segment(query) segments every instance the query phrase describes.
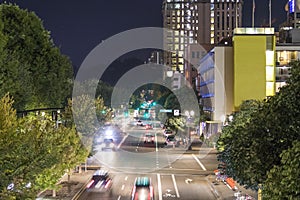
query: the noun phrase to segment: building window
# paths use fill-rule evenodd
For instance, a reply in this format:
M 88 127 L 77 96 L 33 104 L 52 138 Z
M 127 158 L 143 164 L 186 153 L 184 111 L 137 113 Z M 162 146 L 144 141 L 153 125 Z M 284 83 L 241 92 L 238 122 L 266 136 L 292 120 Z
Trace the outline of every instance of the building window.
M 268 50 L 272 51 L 273 49 L 273 36 L 267 36 L 266 39 L 266 50 Z
M 192 58 L 195 58 L 195 53 L 196 52 L 192 51 Z

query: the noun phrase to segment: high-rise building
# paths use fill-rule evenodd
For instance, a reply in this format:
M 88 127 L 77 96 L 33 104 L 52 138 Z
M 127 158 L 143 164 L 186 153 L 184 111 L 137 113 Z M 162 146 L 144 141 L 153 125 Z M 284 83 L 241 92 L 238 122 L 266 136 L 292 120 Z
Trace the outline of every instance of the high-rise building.
M 211 43 L 217 44 L 218 43 L 224 38 L 232 37 L 234 28 L 241 27 L 242 25 L 242 5 L 243 1 L 241 0 L 211 0 Z
M 205 43 L 210 43 L 210 0 L 165 0 L 163 3 L 163 27 L 170 30 L 166 31 L 164 35 L 164 46 L 169 52 L 164 52 L 164 63 L 172 68 L 173 71 L 179 71 L 180 73 L 184 73 L 184 53 L 185 49 L 189 44 L 198 43 L 200 44 Z
M 193 63 L 185 62 L 185 59 L 193 58 L 193 54 L 206 55 L 201 51 L 208 48 L 200 48 L 199 52 L 189 49 L 195 49 L 195 44 L 206 46 L 219 43 L 223 38 L 232 37 L 234 28 L 241 26 L 242 18 L 242 0 L 165 0 L 163 3 L 163 26 L 169 30 L 164 33 L 164 47 L 169 51 L 164 53 L 164 64 L 170 66 L 173 71 L 178 71 L 187 75 L 190 83 L 192 84 L 192 80 L 196 77 L 191 77 L 192 71 L 185 71 L 188 70 L 193 70 Z M 192 53 L 190 55 L 186 53 Z M 193 46 L 192 48 L 188 46 Z
M 300 0 L 289 0 L 288 5 L 288 10 L 290 18 L 289 19 L 292 24 L 293 24 L 294 28 L 300 28 Z

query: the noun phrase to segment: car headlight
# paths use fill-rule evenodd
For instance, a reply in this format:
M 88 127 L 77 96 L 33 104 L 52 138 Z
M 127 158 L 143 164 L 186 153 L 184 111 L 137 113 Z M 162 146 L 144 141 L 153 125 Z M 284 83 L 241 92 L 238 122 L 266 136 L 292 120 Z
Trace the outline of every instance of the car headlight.
M 106 130 L 105 134 L 109 136 L 111 136 L 113 133 L 113 131 L 111 130 Z

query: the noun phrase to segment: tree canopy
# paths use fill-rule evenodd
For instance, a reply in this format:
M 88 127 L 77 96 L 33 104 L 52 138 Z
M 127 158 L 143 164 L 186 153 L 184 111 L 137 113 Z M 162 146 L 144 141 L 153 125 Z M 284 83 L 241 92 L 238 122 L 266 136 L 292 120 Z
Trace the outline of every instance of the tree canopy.
M 4 3 L 0 5 L 0 55 L 0 71 L 1 77 L 0 86 L 0 96 L 4 96 L 8 91 L 14 97 L 15 101 L 14 107 L 19 110 L 32 109 L 42 107 L 61 107 L 65 104 L 66 99 L 71 93 L 73 74 L 72 66 L 69 58 L 61 54 L 60 50 L 54 44 L 50 36 L 50 32 L 46 30 L 43 26 L 41 19 L 37 17 L 34 13 L 19 8 L 18 6 Z
M 288 149 L 283 151 L 280 156 L 281 160 L 280 165 L 276 165 L 269 171 L 267 175 L 267 179 L 263 187 L 263 198 L 268 199 L 280 200 L 285 199 L 300 199 L 300 187 L 299 189 L 300 181 L 300 170 L 299 172 L 300 164 L 300 141 L 295 141 L 292 147 Z
M 282 169 L 282 165 L 292 161 L 283 161 L 284 156 L 280 156 L 284 151 L 290 149 L 295 141 L 299 141 L 300 125 L 300 61 L 292 62 L 291 77 L 287 80 L 287 85 L 282 87 L 276 95 L 268 98 L 264 101 L 247 101 L 242 104 L 239 111 L 233 114 L 233 121 L 226 127 L 222 130 L 222 134 L 218 141 L 218 148 L 220 152 L 218 156 L 219 160 L 226 163 L 226 173 L 242 184 L 253 189 L 258 189 L 258 185 L 267 182 L 271 175 L 267 176 L 269 172 L 275 165 L 279 167 L 272 170 L 274 171 L 278 169 Z M 273 187 L 274 191 L 281 191 L 280 185 L 270 185 L 269 183 L 268 187 Z M 295 182 L 298 177 L 293 176 Z M 287 172 L 292 173 L 292 171 Z
M 0 199 L 7 199 L 11 198 L 18 199 L 31 199 L 35 197 L 37 193 L 45 189 L 55 189 L 58 181 L 66 171 L 73 168 L 80 163 L 84 161 L 87 156 L 88 152 L 83 146 L 74 128 L 67 128 L 63 126 L 56 127 L 54 122 L 48 119 L 47 116 L 35 116 L 29 115 L 25 118 L 16 118 L 16 111 L 13 107 L 13 99 L 6 94 L 0 101 L 0 110 L 1 114 L 0 121 L 0 169 Z M 7 188 L 11 184 L 15 185 L 11 188 Z

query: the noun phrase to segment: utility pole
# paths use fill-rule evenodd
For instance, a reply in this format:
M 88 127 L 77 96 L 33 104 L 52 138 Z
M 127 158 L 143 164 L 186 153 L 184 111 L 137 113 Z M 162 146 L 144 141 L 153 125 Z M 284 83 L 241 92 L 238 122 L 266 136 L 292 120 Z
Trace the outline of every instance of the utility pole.
M 269 27 L 273 26 L 272 25 L 272 21 L 271 16 L 272 15 L 271 8 L 271 0 L 269 0 Z
M 252 28 L 254 28 L 254 22 L 255 16 L 254 18 L 255 12 L 255 0 L 253 0 L 252 7 Z

